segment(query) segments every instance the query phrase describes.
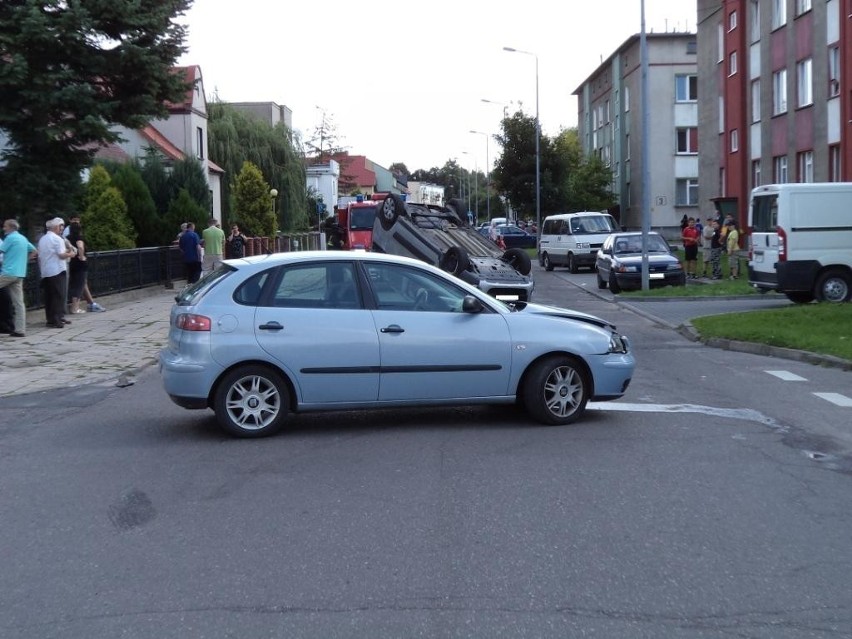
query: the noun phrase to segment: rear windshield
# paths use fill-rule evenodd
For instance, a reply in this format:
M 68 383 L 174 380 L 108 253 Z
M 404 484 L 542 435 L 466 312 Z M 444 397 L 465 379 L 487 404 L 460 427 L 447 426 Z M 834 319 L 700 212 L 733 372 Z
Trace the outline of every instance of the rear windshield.
M 772 194 L 768 195 L 761 195 L 753 197 L 751 207 L 751 223 L 752 231 L 758 233 L 768 233 L 776 231 L 777 224 L 778 198 L 777 194 Z
M 215 286 L 220 281 L 236 271 L 234 267 L 222 263 L 213 271 L 207 272 L 203 277 L 193 284 L 187 286 L 179 292 L 175 299 L 178 305 L 186 306 L 198 303 L 205 293 Z

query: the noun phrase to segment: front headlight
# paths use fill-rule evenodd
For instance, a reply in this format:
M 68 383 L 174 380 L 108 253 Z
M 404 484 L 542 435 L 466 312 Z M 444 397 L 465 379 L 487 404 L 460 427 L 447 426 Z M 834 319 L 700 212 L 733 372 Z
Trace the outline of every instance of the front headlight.
M 615 269 L 619 272 L 624 273 L 631 273 L 639 271 L 639 267 L 631 265 L 617 265 L 619 266 Z
M 675 264 L 670 264 L 667 266 L 667 270 L 672 271 L 678 271 L 682 270 L 682 266 L 679 262 Z
M 626 336 L 621 335 L 614 333 L 610 336 L 609 353 L 619 353 L 624 354 L 629 351 L 629 341 Z

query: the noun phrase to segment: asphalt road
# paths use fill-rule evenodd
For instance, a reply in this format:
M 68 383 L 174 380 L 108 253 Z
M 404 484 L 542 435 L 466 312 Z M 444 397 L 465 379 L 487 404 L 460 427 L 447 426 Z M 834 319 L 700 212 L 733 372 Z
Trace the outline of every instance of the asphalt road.
M 0 636 L 5 638 L 130 637 L 750 637 L 844 637 L 852 635 L 852 464 L 847 444 L 850 410 L 814 394 L 852 389 L 852 373 L 705 347 L 641 315 L 579 290 L 557 275 L 539 278 L 541 301 L 553 300 L 609 318 L 633 339 L 640 367 L 626 398 L 592 406 L 582 422 L 567 428 L 541 428 L 513 409 L 480 408 L 336 413 L 299 416 L 281 436 L 254 442 L 223 437 L 209 412 L 186 411 L 169 403 L 152 368 L 126 389 L 106 384 L 0 400 L 0 548 Z M 801 381 L 776 376 L 783 369 Z

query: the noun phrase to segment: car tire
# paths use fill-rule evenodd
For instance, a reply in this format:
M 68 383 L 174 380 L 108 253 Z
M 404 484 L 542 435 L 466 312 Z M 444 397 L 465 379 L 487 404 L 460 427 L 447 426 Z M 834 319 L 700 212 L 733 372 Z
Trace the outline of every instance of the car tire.
M 596 273 L 597 285 L 598 289 L 606 289 L 607 287 L 607 283 L 602 277 L 599 272 Z
M 542 253 L 541 264 L 545 269 L 547 271 L 554 271 L 554 266 L 550 259 L 549 254 L 545 252 L 546 253 Z
M 522 402 L 529 414 L 538 422 L 548 425 L 565 425 L 576 421 L 583 413 L 589 398 L 590 384 L 585 370 L 574 357 L 563 355 L 554 355 L 535 363 L 525 376 L 522 385 Z
M 798 291 L 796 292 L 785 292 L 785 296 L 791 301 L 797 304 L 804 304 L 812 302 L 814 299 L 814 295 L 810 292 L 802 292 Z
M 230 434 L 241 438 L 255 438 L 273 435 L 282 429 L 289 412 L 289 397 L 288 388 L 284 379 L 279 373 L 268 367 L 259 365 L 247 365 L 232 370 L 222 378 L 215 392 L 213 407 L 218 422 L 223 429 Z
M 510 248 L 503 253 L 502 260 L 509 264 L 517 271 L 523 275 L 529 275 L 532 268 L 532 263 L 529 255 L 524 249 L 516 248 Z
M 846 302 L 852 299 L 852 276 L 847 272 L 837 269 L 829 269 L 818 278 L 815 289 L 815 296 L 817 300 L 834 303 Z
M 388 194 L 380 205 L 378 214 L 382 228 L 387 231 L 391 229 L 400 215 L 404 212 L 405 205 L 402 199 L 397 194 Z
M 578 265 L 576 263 L 573 253 L 569 252 L 567 258 L 567 264 L 569 271 L 573 274 L 578 273 L 579 269 Z
M 466 227 L 468 224 L 467 216 L 465 212 L 466 207 L 463 201 L 458 198 L 452 198 L 447 203 L 447 207 L 452 210 L 458 219 L 457 226 Z
M 621 292 L 621 288 L 617 281 L 617 280 L 614 274 L 610 274 L 608 285 L 610 290 L 613 294 L 617 294 Z
M 447 249 L 441 258 L 439 264 L 439 268 L 457 276 L 469 269 L 470 261 L 468 254 L 464 248 L 454 246 Z

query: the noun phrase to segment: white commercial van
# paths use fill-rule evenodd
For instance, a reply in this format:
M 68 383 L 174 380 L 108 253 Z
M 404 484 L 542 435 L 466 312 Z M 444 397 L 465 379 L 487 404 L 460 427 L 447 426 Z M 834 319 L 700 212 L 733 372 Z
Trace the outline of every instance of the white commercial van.
M 580 267 L 588 267 L 594 269 L 598 250 L 608 235 L 618 230 L 614 218 L 606 212 L 577 212 L 550 215 L 546 217 L 542 225 L 538 251 L 539 264 L 549 272 L 556 266 L 567 266 L 572 273 L 576 273 Z
M 852 183 L 796 183 L 760 186 L 752 190 L 748 221 L 750 232 L 748 282 L 757 288 L 782 292 L 791 300 L 798 303 L 806 303 L 815 300 L 836 302 L 849 301 L 852 297 Z

